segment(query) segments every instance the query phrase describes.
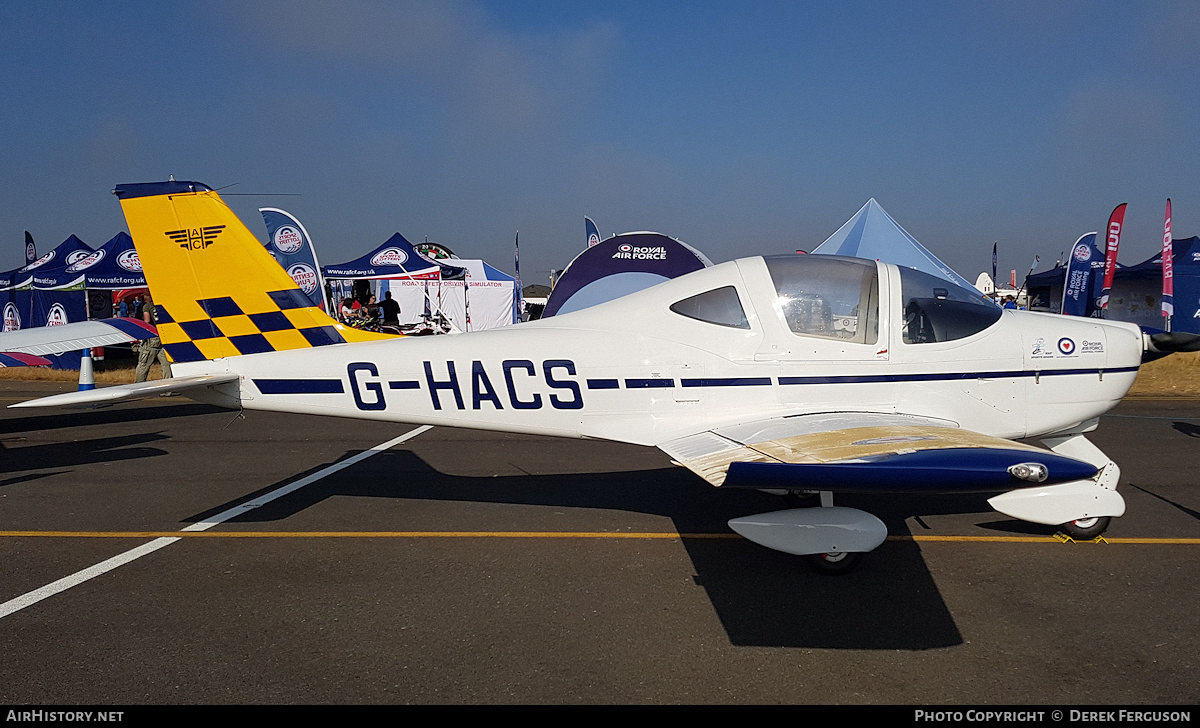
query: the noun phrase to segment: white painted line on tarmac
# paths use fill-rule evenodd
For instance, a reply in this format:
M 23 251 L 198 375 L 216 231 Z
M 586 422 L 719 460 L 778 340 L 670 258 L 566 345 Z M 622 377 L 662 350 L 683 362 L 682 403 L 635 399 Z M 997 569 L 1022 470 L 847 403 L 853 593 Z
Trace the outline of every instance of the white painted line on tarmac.
M 236 517 L 251 509 L 260 507 L 280 497 L 290 494 L 331 474 L 389 449 L 429 430 L 432 426 L 425 425 L 417 428 L 405 434 L 328 467 L 311 475 L 282 487 L 257 498 L 229 509 L 209 519 L 194 524 L 183 529 L 184 532 L 204 531 L 223 522 Z
M 161 537 L 154 540 L 20 596 L 0 604 L 0 619 L 38 602 L 156 551 L 181 539 L 177 537 Z M 371 448 L 292 483 L 288 484 L 255 499 L 229 509 L 211 518 L 184 528 L 184 532 L 204 531 L 244 513 L 250 509 L 259 507 L 274 500 L 294 492 L 327 476 L 387 450 L 428 430 L 432 426 L 421 426 L 393 439 Z

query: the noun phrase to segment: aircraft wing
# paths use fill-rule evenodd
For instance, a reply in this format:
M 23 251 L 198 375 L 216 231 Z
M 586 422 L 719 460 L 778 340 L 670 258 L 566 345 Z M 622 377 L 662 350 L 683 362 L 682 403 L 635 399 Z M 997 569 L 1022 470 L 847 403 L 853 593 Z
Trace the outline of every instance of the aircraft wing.
M 987 492 L 1092 478 L 1099 471 L 1094 465 L 1026 444 L 958 428 L 954 422 L 896 414 L 832 413 L 776 418 L 710 430 L 663 443 L 659 447 L 678 462 L 716 486 L 818 491 L 895 492 Z
M 232 393 L 221 393 L 220 386 L 238 382 L 239 376 L 235 374 L 222 374 L 169 378 L 65 393 L 9 405 L 10 408 L 71 407 L 84 407 L 136 400 L 172 393 L 184 394 L 198 400 L 228 406 L 237 407 L 236 387 Z
M 65 352 L 132 342 L 147 339 L 157 335 L 156 328 L 135 318 L 114 318 L 83 321 L 54 326 L 44 326 L 13 331 L 0 332 L 0 351 L 38 355 L 59 354 Z

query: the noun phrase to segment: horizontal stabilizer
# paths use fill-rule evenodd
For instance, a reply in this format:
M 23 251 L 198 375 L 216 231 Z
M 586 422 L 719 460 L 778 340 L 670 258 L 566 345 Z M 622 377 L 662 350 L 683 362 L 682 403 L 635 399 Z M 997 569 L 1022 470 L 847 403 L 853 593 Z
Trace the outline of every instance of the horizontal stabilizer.
M 29 354 L 12 352 L 0 352 L 0 367 L 46 366 L 51 366 L 53 362 L 42 357 Z
M 178 393 L 211 402 L 213 397 L 195 397 L 221 386 L 237 382 L 240 378 L 235 374 L 222 374 L 172 378 L 65 393 L 10 405 L 10 408 L 72 407 L 104 405 L 147 398 L 170 393 Z M 232 394 L 225 394 L 226 398 L 232 403 L 237 402 L 236 391 Z
M 53 326 L 43 326 L 0 333 L 0 351 L 40 355 L 49 355 L 97 347 L 110 346 L 148 339 L 157 335 L 156 328 L 135 318 L 114 318 L 83 321 Z

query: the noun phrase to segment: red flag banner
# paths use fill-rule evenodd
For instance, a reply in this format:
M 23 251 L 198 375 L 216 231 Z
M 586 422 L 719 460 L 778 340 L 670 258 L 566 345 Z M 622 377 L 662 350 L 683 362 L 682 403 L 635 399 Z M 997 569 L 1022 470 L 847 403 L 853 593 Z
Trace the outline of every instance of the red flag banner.
M 1173 265 L 1172 214 L 1171 201 L 1168 197 L 1166 203 L 1162 244 L 1162 296 L 1161 301 L 1162 315 L 1168 318 L 1173 315 Z
M 1127 203 L 1122 203 L 1115 208 L 1110 216 L 1106 232 L 1105 264 L 1102 288 L 1099 305 L 1103 309 L 1107 308 L 1110 293 L 1116 268 L 1121 231 L 1126 210 Z

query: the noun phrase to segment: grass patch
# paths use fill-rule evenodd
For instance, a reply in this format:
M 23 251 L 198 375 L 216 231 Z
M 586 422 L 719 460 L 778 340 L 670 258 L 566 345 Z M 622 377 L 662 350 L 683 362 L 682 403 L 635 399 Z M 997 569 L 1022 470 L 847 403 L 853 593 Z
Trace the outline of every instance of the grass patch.
M 10 368 L 0 368 L 0 381 L 8 380 L 27 381 L 51 381 L 78 382 L 80 373 L 76 370 L 57 370 L 46 367 L 12 367 Z M 122 384 L 134 382 L 136 373 L 134 366 L 94 370 L 94 381 L 98 384 Z M 154 380 L 162 377 L 161 368 L 158 364 L 152 364 L 149 379 Z
M 1174 354 L 1148 363 L 1142 366 L 1128 396 L 1200 396 L 1200 352 Z

